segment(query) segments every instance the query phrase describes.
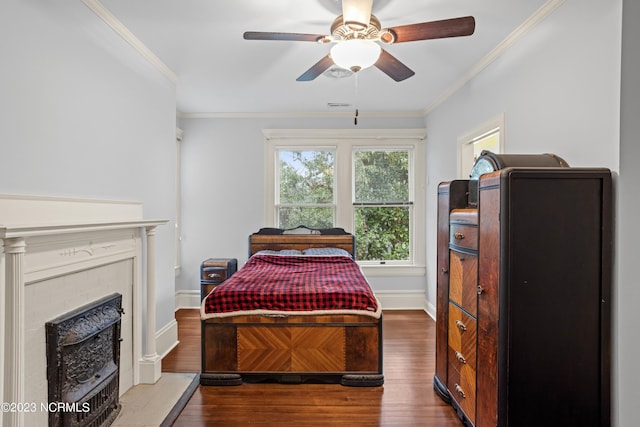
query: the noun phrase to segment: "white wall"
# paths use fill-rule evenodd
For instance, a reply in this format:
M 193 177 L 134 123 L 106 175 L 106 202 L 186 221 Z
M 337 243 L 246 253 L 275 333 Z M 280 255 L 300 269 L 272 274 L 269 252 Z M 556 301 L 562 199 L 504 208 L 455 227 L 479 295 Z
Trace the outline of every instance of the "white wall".
M 0 70 L 0 193 L 62 196 L 139 201 L 144 204 L 145 218 L 170 219 L 170 224 L 157 228 L 157 328 L 161 328 L 174 319 L 173 222 L 175 211 L 175 88 L 100 20 L 80 1 L 45 1 L 3 0 L 0 12 L 0 50 L 3 59 Z
M 640 3 L 635 0 L 625 0 L 623 5 L 621 112 L 620 173 L 617 189 L 617 234 L 616 247 L 617 269 L 617 285 L 614 295 L 615 304 L 614 309 L 614 408 L 617 426 L 629 426 L 637 424 L 637 406 L 640 399 L 640 391 L 637 385 L 640 381 L 640 372 L 637 361 L 640 350 L 636 325 L 640 324 L 640 312 L 637 307 L 640 296 L 637 270 L 638 256 L 637 244 L 640 240 L 640 229 L 637 218 L 640 207 L 638 184 L 640 180 L 640 170 L 638 163 L 640 156 L 640 145 L 638 141 L 640 130 L 639 114 L 640 110 L 640 37 Z
M 179 291 L 199 290 L 199 266 L 201 261 L 210 257 L 237 258 L 241 265 L 247 260 L 248 236 L 264 226 L 264 137 L 261 129 L 295 129 L 354 128 L 351 117 L 330 119 L 291 118 L 287 119 L 249 118 L 234 118 L 181 119 L 178 126 L 183 130 L 182 157 L 182 221 L 183 225 L 182 256 L 182 269 L 176 286 Z M 369 278 L 375 290 L 408 290 L 421 291 L 425 289 L 425 276 L 396 278 L 382 277 Z M 373 118 L 364 116 L 359 119 L 358 128 L 424 128 L 424 118 L 395 119 Z
M 637 184 L 640 180 L 637 165 L 640 154 L 637 144 L 639 100 L 638 85 L 639 66 L 637 45 L 639 8 L 636 1 L 625 0 L 625 55 L 632 54 L 632 59 L 626 62 L 622 82 L 622 143 L 620 124 L 621 78 L 622 0 L 602 1 L 566 0 L 557 10 L 521 39 L 504 55 L 490 65 L 452 97 L 427 116 L 427 142 L 428 200 L 435 200 L 438 182 L 456 178 L 456 139 L 500 113 L 505 113 L 505 147 L 507 153 L 534 153 L 551 152 L 560 155 L 572 166 L 610 167 L 616 175 L 616 196 L 618 200 L 616 222 L 617 236 L 617 277 L 614 281 L 613 346 L 612 410 L 614 425 L 623 426 L 636 425 L 635 407 L 640 397 L 636 387 L 639 377 L 636 360 L 638 353 L 636 326 L 640 320 L 634 301 L 639 297 L 634 263 L 637 257 L 634 243 L 639 240 L 637 223 L 634 219 L 638 210 Z M 436 296 L 435 239 L 428 239 L 427 253 L 428 267 L 428 297 L 432 302 Z M 427 214 L 427 230 L 436 230 L 436 211 L 432 205 Z
M 621 1 L 591 1 L 567 0 L 556 11 L 528 33 L 453 96 L 427 116 L 427 201 L 436 199 L 438 182 L 455 179 L 457 138 L 500 114 L 505 113 L 505 151 L 509 153 L 554 153 L 562 157 L 572 166 L 599 166 L 618 171 Z M 434 302 L 436 293 L 435 252 L 435 237 L 427 239 L 428 285 L 428 299 Z M 436 210 L 433 204 L 427 207 L 427 230 L 436 230 Z

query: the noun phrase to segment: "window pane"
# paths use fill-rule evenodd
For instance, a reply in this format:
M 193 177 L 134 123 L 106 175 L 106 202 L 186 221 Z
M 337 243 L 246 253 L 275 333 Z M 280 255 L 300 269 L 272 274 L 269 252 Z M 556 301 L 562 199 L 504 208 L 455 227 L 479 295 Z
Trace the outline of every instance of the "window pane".
M 356 259 L 361 260 L 410 260 L 409 228 L 410 219 L 410 207 L 355 207 L 356 248 L 357 254 Z
M 355 151 L 354 156 L 355 177 L 354 186 L 355 202 L 404 202 L 409 201 L 409 154 L 407 150 L 401 151 Z
M 279 155 L 279 204 L 332 204 L 334 200 L 334 182 L 333 178 L 334 164 L 334 153 L 330 151 L 288 151 L 280 150 Z
M 333 227 L 333 207 L 328 208 L 312 207 L 280 207 L 278 210 L 278 225 L 282 228 L 293 228 L 301 225 L 305 225 L 311 228 L 328 228 Z

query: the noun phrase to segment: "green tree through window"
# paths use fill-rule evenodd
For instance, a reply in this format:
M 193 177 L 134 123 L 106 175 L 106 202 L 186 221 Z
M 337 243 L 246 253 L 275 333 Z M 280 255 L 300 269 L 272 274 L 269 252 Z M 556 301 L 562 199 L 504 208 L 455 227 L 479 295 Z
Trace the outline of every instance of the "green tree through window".
M 279 155 L 279 189 L 278 220 L 279 226 L 285 228 L 292 228 L 300 225 L 304 225 L 314 228 L 324 228 L 333 227 L 335 206 L 334 199 L 334 151 L 298 151 L 280 150 Z
M 411 259 L 410 232 L 412 202 L 410 192 L 410 153 L 408 149 L 388 150 L 370 150 L 360 149 L 352 152 L 353 190 L 353 219 L 356 238 L 357 259 L 364 261 L 407 261 Z M 335 153 L 330 150 L 278 150 L 279 171 L 278 202 L 277 206 L 278 226 L 288 228 L 304 225 L 314 228 L 324 228 L 333 227 L 335 223 L 335 190 L 334 169 Z
M 357 240 L 357 258 L 363 260 L 410 260 L 410 222 L 412 203 L 410 196 L 409 175 L 409 150 L 359 150 L 354 152 L 353 160 L 354 166 L 354 221 Z

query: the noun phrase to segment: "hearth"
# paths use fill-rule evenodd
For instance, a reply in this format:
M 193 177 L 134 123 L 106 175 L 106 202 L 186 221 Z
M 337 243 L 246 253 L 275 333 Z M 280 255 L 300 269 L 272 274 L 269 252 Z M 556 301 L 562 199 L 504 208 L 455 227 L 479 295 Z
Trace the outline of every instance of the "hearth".
M 119 392 L 119 379 L 122 302 L 122 295 L 116 293 L 79 308 L 46 323 L 47 370 L 49 426 L 68 426 L 101 427 L 111 425 L 121 409 L 118 402 Z

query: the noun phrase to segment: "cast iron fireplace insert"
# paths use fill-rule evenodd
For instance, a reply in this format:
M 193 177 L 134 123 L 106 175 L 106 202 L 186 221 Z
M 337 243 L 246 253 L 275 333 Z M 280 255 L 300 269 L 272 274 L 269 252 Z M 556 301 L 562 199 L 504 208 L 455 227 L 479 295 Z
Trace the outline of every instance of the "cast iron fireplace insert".
M 49 426 L 64 426 L 103 427 L 111 425 L 120 411 L 119 396 L 119 379 L 122 303 L 122 295 L 117 293 L 105 297 L 72 311 L 46 323 L 47 372 L 48 386 Z

